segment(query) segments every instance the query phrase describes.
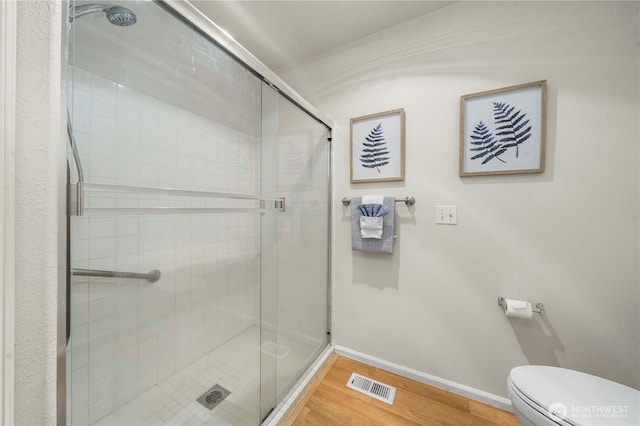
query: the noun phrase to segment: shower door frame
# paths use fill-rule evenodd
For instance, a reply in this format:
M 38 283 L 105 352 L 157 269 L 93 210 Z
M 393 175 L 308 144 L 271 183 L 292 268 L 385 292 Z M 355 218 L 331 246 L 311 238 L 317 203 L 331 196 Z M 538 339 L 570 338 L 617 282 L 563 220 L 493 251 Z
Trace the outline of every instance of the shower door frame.
M 331 345 L 331 306 L 330 308 L 332 271 L 331 262 L 332 240 L 331 236 L 332 206 L 332 187 L 331 183 L 332 161 L 331 139 L 334 122 L 304 99 L 273 72 L 213 22 L 188 2 L 177 0 L 152 0 L 157 4 L 221 48 L 249 71 L 313 119 L 326 127 L 328 135 L 328 162 L 327 167 L 328 177 L 327 270 L 327 345 Z M 58 407 L 57 420 L 59 425 L 66 425 L 66 351 L 68 318 L 67 313 L 67 283 L 68 265 L 66 260 L 59 262 L 58 299 L 58 337 L 57 352 L 58 376 L 57 391 Z M 63 3 L 62 18 L 62 34 L 63 58 L 66 62 L 61 64 L 63 71 L 61 76 L 63 89 L 66 81 L 65 71 L 68 60 L 64 51 L 71 30 L 66 24 L 69 18 L 68 6 L 73 4 L 75 0 L 68 0 Z M 61 241 L 60 247 L 65 246 L 69 238 L 65 222 L 61 221 L 61 235 L 67 235 L 66 240 Z M 61 112 L 65 110 L 66 102 L 65 90 L 61 90 L 62 104 Z M 66 150 L 68 142 L 63 131 L 60 146 Z M 61 206 L 62 214 L 67 217 L 68 201 Z M 67 167 L 66 161 L 61 167 Z M 61 117 L 63 123 L 66 117 Z
M 303 98 L 271 70 L 231 37 L 220 27 L 189 3 L 181 0 L 153 0 L 158 4 L 169 9 L 186 23 L 209 38 L 234 58 L 247 69 L 305 112 L 314 119 L 324 125 L 330 133 L 334 125 L 334 121 L 332 120 Z
M 0 180 L 0 223 L 2 238 L 0 242 L 0 293 L 2 297 L 0 304 L 0 351 L 2 358 L 0 362 L 0 424 L 14 424 L 13 394 L 14 384 L 13 366 L 15 335 L 14 329 L 15 253 L 15 163 L 13 155 L 15 148 L 15 127 L 17 40 L 17 5 L 13 2 L 1 2 L 0 7 L 0 75 L 0 82 L 4 95 L 0 105 Z

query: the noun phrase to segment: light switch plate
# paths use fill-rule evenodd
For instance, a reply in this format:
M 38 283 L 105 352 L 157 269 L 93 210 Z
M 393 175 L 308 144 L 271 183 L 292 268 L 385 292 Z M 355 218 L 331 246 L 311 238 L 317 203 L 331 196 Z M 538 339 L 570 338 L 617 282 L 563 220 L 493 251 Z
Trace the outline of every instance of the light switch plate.
M 435 223 L 438 224 L 457 225 L 457 206 L 453 205 L 447 205 L 445 206 L 441 205 L 436 207 L 436 216 Z

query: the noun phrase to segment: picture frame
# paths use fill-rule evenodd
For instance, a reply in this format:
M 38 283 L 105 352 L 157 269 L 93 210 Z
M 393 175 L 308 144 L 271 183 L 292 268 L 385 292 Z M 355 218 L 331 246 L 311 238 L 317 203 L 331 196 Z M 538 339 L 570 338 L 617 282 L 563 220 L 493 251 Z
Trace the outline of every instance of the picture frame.
M 377 182 L 388 181 L 403 181 L 405 177 L 405 115 L 404 108 L 382 112 L 350 119 L 350 143 L 351 147 L 350 154 L 351 165 L 350 174 L 351 183 Z
M 461 177 L 470 176 L 531 173 L 543 173 L 545 168 L 546 116 L 546 80 L 533 82 L 461 96 L 460 103 L 460 124 L 459 173 Z

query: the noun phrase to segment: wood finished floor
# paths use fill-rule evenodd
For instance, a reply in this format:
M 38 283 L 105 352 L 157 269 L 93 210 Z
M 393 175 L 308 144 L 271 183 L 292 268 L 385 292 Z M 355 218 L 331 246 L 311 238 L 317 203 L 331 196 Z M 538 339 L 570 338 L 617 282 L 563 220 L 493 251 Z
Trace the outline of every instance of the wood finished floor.
M 324 426 L 337 425 L 382 425 L 386 426 L 405 425 L 446 425 L 457 426 L 470 425 L 519 426 L 520 424 L 513 414 L 427 385 L 422 384 L 353 360 L 334 354 L 326 364 L 292 413 L 285 421 L 285 426 L 320 425 Z M 393 406 L 346 387 L 347 382 L 353 372 L 357 373 L 397 388 Z

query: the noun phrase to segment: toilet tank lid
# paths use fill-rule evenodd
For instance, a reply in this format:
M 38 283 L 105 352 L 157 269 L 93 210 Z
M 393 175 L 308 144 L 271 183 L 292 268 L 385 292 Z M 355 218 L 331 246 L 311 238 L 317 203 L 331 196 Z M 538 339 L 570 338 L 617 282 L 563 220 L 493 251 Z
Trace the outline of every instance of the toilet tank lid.
M 510 377 L 512 382 L 522 394 L 546 410 L 566 409 L 566 414 L 564 418 L 575 424 L 584 425 L 640 425 L 640 391 L 624 385 L 599 377 L 576 371 L 557 367 L 532 365 L 516 367 L 511 370 Z

